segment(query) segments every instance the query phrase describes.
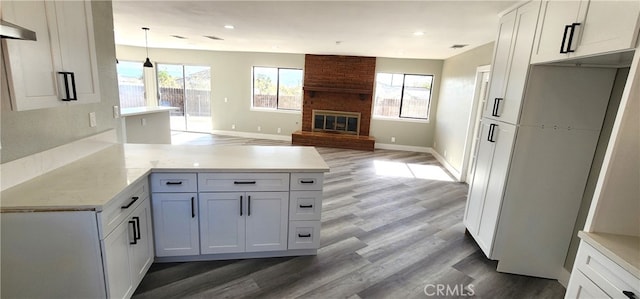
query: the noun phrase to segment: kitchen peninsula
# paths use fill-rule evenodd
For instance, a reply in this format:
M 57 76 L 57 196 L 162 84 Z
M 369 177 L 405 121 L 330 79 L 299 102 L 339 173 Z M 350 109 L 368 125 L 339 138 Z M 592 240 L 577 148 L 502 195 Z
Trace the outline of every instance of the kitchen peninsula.
M 60 297 L 129 298 L 153 261 L 223 259 L 315 254 L 319 244 L 319 237 L 323 174 L 330 169 L 314 147 L 242 146 L 198 146 L 115 144 L 100 151 L 0 192 L 2 231 L 2 296 L 15 297 Z

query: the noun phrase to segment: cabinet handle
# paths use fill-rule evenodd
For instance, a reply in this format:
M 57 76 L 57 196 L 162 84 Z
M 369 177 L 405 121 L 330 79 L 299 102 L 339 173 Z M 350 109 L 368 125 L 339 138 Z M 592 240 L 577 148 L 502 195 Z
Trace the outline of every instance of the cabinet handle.
M 127 205 L 121 206 L 121 209 L 126 209 L 128 208 L 136 202 L 139 198 L 140 197 L 134 196 L 136 197 L 131 197 L 132 201 L 130 201 Z
M 300 180 L 300 183 L 303 184 L 311 184 L 315 183 L 315 180 Z
M 245 185 L 252 184 L 256 184 L 256 181 L 234 181 L 234 184 L 239 185 Z
M 577 26 L 581 25 L 581 23 L 572 23 L 572 25 L 570 25 L 571 29 L 571 30 L 568 41 L 567 46 L 566 52 L 568 53 L 575 52 L 575 50 L 572 50 L 571 47 L 575 31 Z
M 73 72 L 59 72 L 57 73 L 63 75 L 65 87 L 65 91 L 66 95 L 65 98 L 61 99 L 63 101 L 77 101 L 77 97 L 75 80 L 75 76 Z M 72 97 L 69 88 L 69 76 L 71 79 L 71 91 L 73 92 L 73 96 Z
M 191 197 L 191 210 L 192 218 L 195 218 L 195 201 L 194 197 Z
M 135 216 L 137 217 L 132 217 L 132 219 L 134 219 L 136 223 L 134 232 L 134 241 L 135 239 L 139 240 L 141 239 L 140 224 L 139 217 Z M 137 232 L 137 236 L 136 238 L 136 234 L 135 232 Z
M 312 205 L 299 205 L 300 208 L 311 208 L 314 206 Z
M 240 196 L 240 216 L 243 216 L 243 196 Z
M 248 211 L 247 215 L 250 216 L 251 216 L 251 196 L 248 196 Z
M 311 236 L 310 232 L 309 234 L 303 234 L 305 235 L 301 234 L 298 234 L 298 237 L 303 238 L 307 238 L 311 237 Z
M 128 222 L 128 223 L 133 225 L 133 229 L 134 235 L 133 241 L 129 241 L 131 242 L 129 243 L 134 245 L 137 244 L 136 229 L 136 222 L 132 220 L 131 220 L 129 221 Z
M 492 115 L 493 116 L 499 117 L 501 115 L 498 115 L 499 107 L 499 103 L 504 99 L 502 98 L 495 98 L 494 100 L 494 104 L 493 108 Z
M 565 47 L 566 40 L 567 38 L 567 34 L 569 30 L 571 27 L 571 25 L 566 25 L 564 29 L 563 37 L 561 45 L 560 52 L 562 54 L 569 53 L 564 49 Z M 569 48 L 568 46 L 567 48 Z
M 622 291 L 622 293 L 630 299 L 637 299 L 637 298 L 633 292 L 629 291 Z
M 177 182 L 169 181 L 164 184 L 169 185 L 182 185 L 182 183 L 184 182 L 180 181 Z
M 493 140 L 495 128 L 498 126 L 495 124 L 490 124 L 489 132 L 487 140 L 490 142 L 495 142 L 495 140 Z

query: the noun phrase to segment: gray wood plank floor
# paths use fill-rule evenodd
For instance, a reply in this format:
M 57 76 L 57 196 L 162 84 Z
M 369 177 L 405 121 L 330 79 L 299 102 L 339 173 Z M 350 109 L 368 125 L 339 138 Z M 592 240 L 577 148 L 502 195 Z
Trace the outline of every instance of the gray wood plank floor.
M 431 154 L 384 150 L 368 152 L 328 148 L 316 148 L 332 169 L 325 175 L 321 238 L 321 248 L 316 256 L 178 263 L 154 263 L 135 293 L 133 298 L 407 298 L 426 298 L 425 289 L 433 297 L 468 297 L 473 289 L 473 298 L 562 298 L 566 290 L 556 281 L 496 272 L 496 262 L 487 260 L 472 238 L 466 235 L 462 221 L 468 188 L 466 184 L 454 182 Z M 288 142 L 242 138 L 204 134 L 174 133 L 172 142 L 180 144 L 221 145 L 289 145 Z M 449 287 L 450 293 L 437 293 L 437 286 Z

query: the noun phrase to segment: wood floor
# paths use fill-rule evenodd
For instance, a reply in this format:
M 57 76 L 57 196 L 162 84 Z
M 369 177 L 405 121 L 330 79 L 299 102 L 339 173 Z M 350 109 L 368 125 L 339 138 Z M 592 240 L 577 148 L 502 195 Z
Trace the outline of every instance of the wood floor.
M 332 169 L 325 176 L 320 249 L 317 256 L 200 262 L 154 264 L 134 294 L 134 298 L 403 298 L 427 298 L 425 292 L 435 297 L 514 298 L 562 298 L 566 290 L 556 281 L 495 272 L 497 263 L 486 259 L 471 237 L 465 235 L 462 221 L 468 188 L 466 184 L 453 182 L 431 154 L 384 150 L 371 152 L 326 148 L 316 148 Z M 183 133 L 174 135 L 174 143 L 210 145 L 290 145 L 286 142 Z M 438 293 L 438 285 L 449 290 Z

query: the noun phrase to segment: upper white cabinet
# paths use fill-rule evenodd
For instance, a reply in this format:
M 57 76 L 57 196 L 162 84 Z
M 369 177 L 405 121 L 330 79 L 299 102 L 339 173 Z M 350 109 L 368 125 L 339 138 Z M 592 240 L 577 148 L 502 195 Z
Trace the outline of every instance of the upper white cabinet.
M 36 31 L 37 41 L 11 40 L 2 39 L 3 44 L 12 106 L 12 110 L 29 110 L 60 106 L 70 102 L 85 103 L 100 102 L 100 94 L 91 5 L 91 1 L 7 1 L 2 4 L 2 19 Z
M 488 101 L 482 116 L 514 124 L 517 122 L 522 101 L 523 93 L 529 67 L 529 60 L 538 18 L 540 2 L 533 1 L 507 14 L 501 18 L 494 54 L 489 91 Z
M 536 63 L 548 62 L 620 51 L 634 48 L 638 34 L 640 14 L 640 1 L 544 1 L 542 5 L 531 62 Z

